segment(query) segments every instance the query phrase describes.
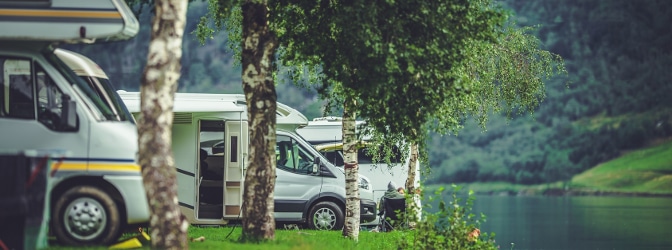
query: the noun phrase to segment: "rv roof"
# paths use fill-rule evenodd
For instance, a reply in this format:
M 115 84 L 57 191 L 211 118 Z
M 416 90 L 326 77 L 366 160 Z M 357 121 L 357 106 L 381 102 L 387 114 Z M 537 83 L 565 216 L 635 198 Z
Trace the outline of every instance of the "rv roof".
M 328 117 L 321 117 L 315 118 L 311 121 L 309 122 L 309 126 L 341 126 L 343 121 L 342 117 L 330 116 L 326 116 Z M 357 122 L 356 120 L 356 125 L 359 126 L 366 123 L 365 122 L 365 121 L 358 120 Z
M 194 113 L 213 112 L 246 112 L 246 107 L 245 96 L 241 94 L 218 94 L 196 93 L 176 93 L 175 98 L 175 105 L 173 109 L 174 112 L 190 112 Z M 277 103 L 277 124 L 289 124 L 301 126 L 307 125 L 308 121 L 306 117 L 298 111 L 282 103 Z M 136 113 L 140 111 L 140 92 L 127 92 L 120 89 L 118 92 L 128 109 L 132 113 Z
M 0 4 L 0 39 L 11 40 L 58 41 L 63 41 L 75 43 L 82 42 L 92 42 L 96 40 L 112 41 L 117 40 L 125 40 L 131 38 L 137 34 L 139 29 L 139 23 L 129 8 L 123 0 L 91 0 L 83 1 L 61 0 L 39 0 L 25 1 L 19 0 L 2 0 Z
M 297 134 L 298 133 L 308 141 L 314 144 L 326 143 L 327 142 L 342 141 L 342 122 L 343 122 L 341 117 L 321 117 L 319 118 L 314 118 L 312 121 L 308 122 L 308 125 L 304 127 L 297 130 Z M 362 126 L 367 122 L 363 121 L 356 121 L 356 126 L 358 127 Z M 364 140 L 367 140 L 369 137 L 365 136 Z
M 236 98 L 231 96 L 216 94 L 202 94 L 180 93 L 176 93 L 175 102 L 173 112 L 244 112 L 245 108 L 244 106 L 240 106 L 236 104 Z M 131 113 L 136 113 L 140 112 L 140 92 L 127 92 L 123 90 L 119 90 L 118 93 Z

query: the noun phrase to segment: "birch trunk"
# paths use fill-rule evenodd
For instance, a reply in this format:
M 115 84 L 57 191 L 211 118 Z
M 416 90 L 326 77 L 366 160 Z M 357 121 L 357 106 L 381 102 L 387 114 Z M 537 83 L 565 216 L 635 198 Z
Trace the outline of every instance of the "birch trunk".
M 347 98 L 344 104 L 342 132 L 343 136 L 343 148 L 345 164 L 345 179 L 346 197 L 345 218 L 345 222 L 343 230 L 343 235 L 357 241 L 358 239 L 360 224 L 360 208 L 358 168 L 357 149 L 357 138 L 355 129 L 356 125 L 355 101 Z
M 413 210 L 413 215 L 415 215 L 416 219 L 419 220 L 421 219 L 421 211 L 422 211 L 420 194 L 417 189 L 416 182 L 416 178 L 420 178 L 416 175 L 416 171 L 418 167 L 419 148 L 417 143 L 413 143 L 410 145 L 411 155 L 409 161 L 409 165 L 405 187 L 408 192 L 412 197 L 413 203 L 409 204 L 409 208 Z
M 182 38 L 186 21 L 187 0 L 155 0 L 155 15 L 152 22 L 151 35 L 147 64 L 143 74 L 140 90 L 141 94 L 141 118 L 138 124 L 139 162 L 142 168 L 143 183 L 145 188 L 151 211 L 150 224 L 151 246 L 156 249 L 188 249 L 187 230 L 189 223 L 182 216 L 178 203 L 177 192 L 176 169 L 171 147 L 171 131 L 173 119 L 173 111 L 174 97 L 180 75 L 180 66 Z
M 247 104 L 250 137 L 248 163 L 245 179 L 243 196 L 242 221 L 243 227 L 242 240 L 254 242 L 273 239 L 275 235 L 274 204 L 275 169 L 276 119 L 277 98 L 272 75 L 272 62 L 276 46 L 275 36 L 268 30 L 267 15 L 267 1 L 257 1 L 247 0 L 242 4 L 243 18 L 242 82 Z

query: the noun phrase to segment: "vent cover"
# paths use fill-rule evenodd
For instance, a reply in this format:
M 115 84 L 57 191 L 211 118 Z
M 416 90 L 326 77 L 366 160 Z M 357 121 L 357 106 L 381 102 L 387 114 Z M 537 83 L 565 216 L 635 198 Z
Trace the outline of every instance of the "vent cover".
M 191 124 L 193 121 L 193 114 L 191 113 L 174 113 L 173 124 Z

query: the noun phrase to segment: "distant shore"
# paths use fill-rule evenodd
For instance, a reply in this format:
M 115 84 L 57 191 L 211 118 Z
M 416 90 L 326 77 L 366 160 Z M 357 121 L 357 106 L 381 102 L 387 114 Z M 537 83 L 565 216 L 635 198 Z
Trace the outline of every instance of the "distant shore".
M 455 185 L 460 186 L 460 193 L 465 193 L 471 190 L 478 195 L 503 196 L 613 196 L 636 197 L 667 197 L 672 198 L 672 192 L 640 192 L 612 190 L 602 190 L 583 187 L 574 187 L 564 188 L 561 183 L 534 185 L 519 185 L 507 183 L 459 183 Z M 450 186 L 453 184 L 444 184 L 442 185 L 432 185 L 428 186 L 425 195 L 431 194 L 441 186 L 445 187 L 444 193 L 451 191 Z
M 576 189 L 549 188 L 544 190 L 532 189 L 523 189 L 516 191 L 511 190 L 505 191 L 501 190 L 495 191 L 475 191 L 475 194 L 482 195 L 509 196 L 533 196 L 537 195 L 548 196 L 617 196 L 640 197 L 667 197 L 672 198 L 672 194 L 668 193 L 653 193 L 633 192 L 611 191 L 592 190 Z

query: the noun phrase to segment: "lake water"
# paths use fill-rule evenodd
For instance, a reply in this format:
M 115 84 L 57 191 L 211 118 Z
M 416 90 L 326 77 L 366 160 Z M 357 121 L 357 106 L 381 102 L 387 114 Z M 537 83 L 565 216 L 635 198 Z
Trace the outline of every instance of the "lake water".
M 672 198 L 624 197 L 591 197 L 587 196 L 567 197 L 523 196 L 476 196 L 472 212 L 477 215 L 484 212 L 488 220 L 480 225 L 482 232 L 494 232 L 496 241 L 501 249 L 672 249 Z

